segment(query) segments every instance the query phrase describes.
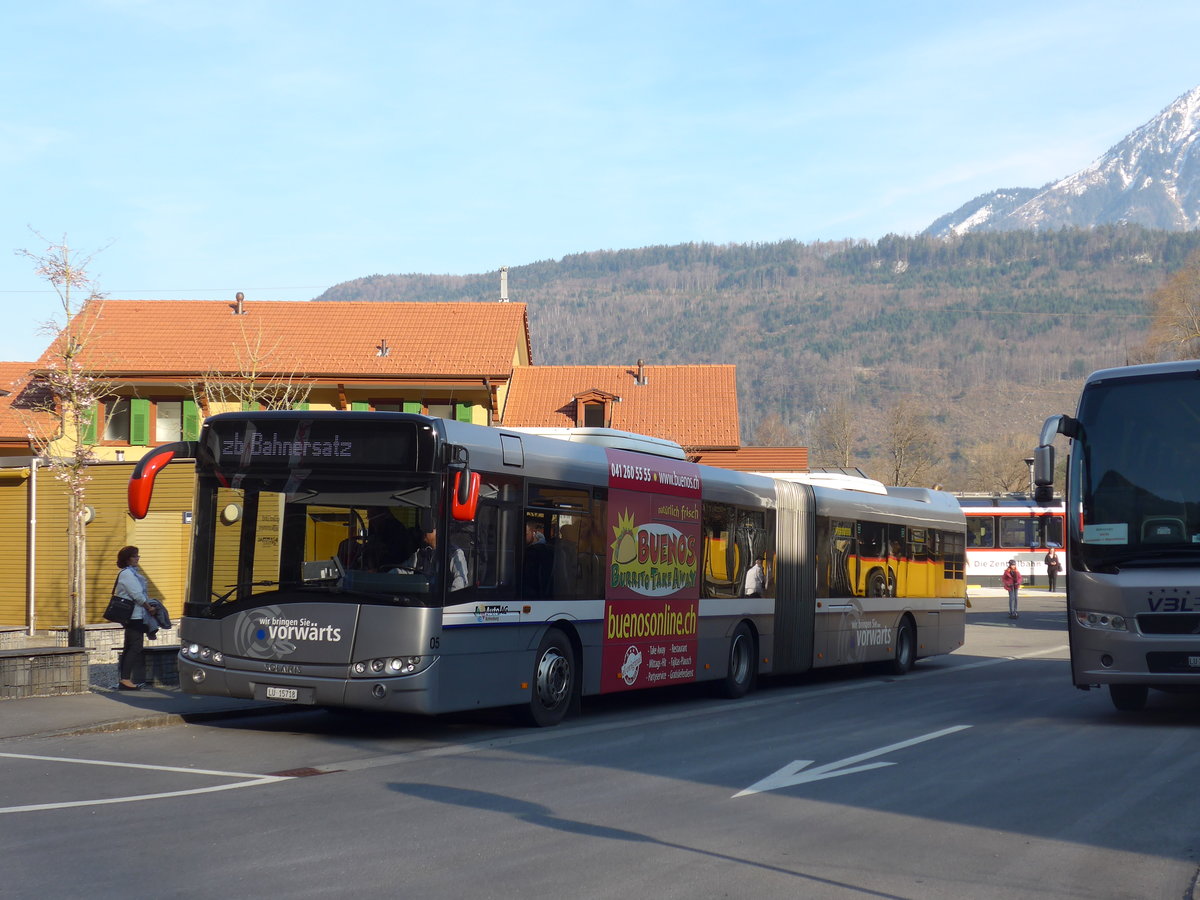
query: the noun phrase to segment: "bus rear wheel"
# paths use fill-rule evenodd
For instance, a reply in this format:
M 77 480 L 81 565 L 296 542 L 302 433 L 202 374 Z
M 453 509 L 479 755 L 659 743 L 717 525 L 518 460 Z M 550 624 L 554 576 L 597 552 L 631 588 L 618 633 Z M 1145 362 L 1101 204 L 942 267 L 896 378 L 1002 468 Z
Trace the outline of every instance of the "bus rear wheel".
M 527 723 L 539 727 L 547 727 L 559 724 L 567 713 L 575 693 L 577 676 L 573 646 L 565 634 L 557 628 L 552 628 L 544 636 L 537 651 L 531 685 L 531 695 L 528 707 L 523 712 Z
M 1114 684 L 1109 685 L 1110 698 L 1115 708 L 1121 711 L 1136 712 L 1144 709 L 1148 696 L 1148 689 L 1145 685 L 1127 684 Z
M 735 630 L 730 643 L 727 674 L 721 685 L 721 693 L 725 698 L 736 699 L 745 696 L 750 690 L 753 684 L 756 669 L 755 665 L 756 653 L 754 638 L 749 627 L 745 622 L 741 622 Z

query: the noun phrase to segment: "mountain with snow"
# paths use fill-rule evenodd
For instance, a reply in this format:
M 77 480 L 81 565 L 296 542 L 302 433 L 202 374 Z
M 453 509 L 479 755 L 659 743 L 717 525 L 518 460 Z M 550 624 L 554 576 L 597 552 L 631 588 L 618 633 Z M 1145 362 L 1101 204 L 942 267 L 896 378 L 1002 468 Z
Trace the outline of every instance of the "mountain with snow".
M 1135 223 L 1151 228 L 1178 231 L 1200 228 L 1200 153 L 1192 153 L 1200 136 L 1200 86 L 1176 99 L 1157 116 L 1128 135 L 1087 168 L 1040 188 L 1001 189 L 975 198 L 957 210 L 936 220 L 924 234 L 945 236 L 977 231 L 1056 229 L 1066 226 L 1086 227 L 1104 224 Z

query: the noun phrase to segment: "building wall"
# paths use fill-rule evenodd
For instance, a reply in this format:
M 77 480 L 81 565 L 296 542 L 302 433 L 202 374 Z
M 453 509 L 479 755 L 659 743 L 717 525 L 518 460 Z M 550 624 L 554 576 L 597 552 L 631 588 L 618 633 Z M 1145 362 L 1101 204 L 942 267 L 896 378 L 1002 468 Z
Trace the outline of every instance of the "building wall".
M 99 623 L 118 571 L 115 562 L 118 549 L 130 543 L 141 549 L 141 568 L 148 578 L 150 594 L 163 600 L 173 618 L 181 614 L 185 591 L 191 534 L 190 513 L 194 489 L 194 466 L 183 462 L 165 467 L 156 479 L 152 510 L 145 520 L 136 521 L 127 512 L 127 486 L 133 463 L 101 464 L 92 467 L 84 501 L 95 513 L 86 530 L 86 623 Z M 68 625 L 67 570 L 67 491 L 48 470 L 39 467 L 36 474 L 36 524 L 33 573 L 35 605 L 34 627 L 38 630 Z M 0 625 L 30 626 L 27 597 L 29 578 L 28 529 L 32 475 L 0 477 L 0 537 L 6 550 L 0 559 Z

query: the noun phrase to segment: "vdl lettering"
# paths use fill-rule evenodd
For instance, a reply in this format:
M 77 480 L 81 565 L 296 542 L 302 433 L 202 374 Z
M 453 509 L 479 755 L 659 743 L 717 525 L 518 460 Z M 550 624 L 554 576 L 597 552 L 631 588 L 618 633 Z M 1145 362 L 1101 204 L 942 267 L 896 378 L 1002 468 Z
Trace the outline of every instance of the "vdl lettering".
M 1148 605 L 1152 612 L 1195 612 L 1200 611 L 1200 607 L 1192 605 L 1191 598 L 1169 597 L 1147 599 Z

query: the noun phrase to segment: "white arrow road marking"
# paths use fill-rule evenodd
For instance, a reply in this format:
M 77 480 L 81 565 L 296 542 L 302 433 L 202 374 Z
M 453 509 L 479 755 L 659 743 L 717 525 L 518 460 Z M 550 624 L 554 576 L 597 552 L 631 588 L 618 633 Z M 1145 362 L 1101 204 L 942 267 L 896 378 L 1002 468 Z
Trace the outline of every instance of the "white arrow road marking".
M 948 728 L 807 770 L 813 760 L 797 760 L 734 795 L 734 798 L 882 767 L 896 764 L 891 762 L 879 762 L 857 765 L 858 763 L 921 743 L 964 730 L 973 726 L 961 725 Z

